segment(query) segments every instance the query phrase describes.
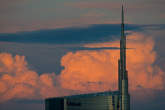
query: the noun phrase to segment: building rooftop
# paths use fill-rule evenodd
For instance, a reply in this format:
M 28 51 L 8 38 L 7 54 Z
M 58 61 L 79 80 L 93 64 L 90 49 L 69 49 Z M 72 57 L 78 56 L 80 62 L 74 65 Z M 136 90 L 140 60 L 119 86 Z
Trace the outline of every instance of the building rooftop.
M 79 98 L 84 97 L 82 98 L 87 97 L 100 96 L 106 96 L 115 95 L 119 95 L 119 91 L 106 91 L 104 92 L 90 93 L 86 94 L 82 94 L 67 96 L 59 97 L 47 98 L 46 100 L 52 99 L 65 98 Z

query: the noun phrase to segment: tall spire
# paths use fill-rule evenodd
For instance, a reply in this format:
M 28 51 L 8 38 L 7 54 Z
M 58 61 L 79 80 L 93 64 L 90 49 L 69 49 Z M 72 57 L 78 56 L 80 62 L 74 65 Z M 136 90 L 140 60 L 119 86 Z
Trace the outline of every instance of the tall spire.
M 124 72 L 126 71 L 126 38 L 125 34 L 124 30 L 125 32 L 124 25 L 124 8 L 122 3 L 122 5 L 121 20 L 121 33 L 120 48 L 120 64 L 121 62 L 120 66 L 121 65 L 120 69 L 121 67 L 122 79 L 125 78 Z
M 124 32 L 125 31 L 124 28 L 124 8 L 122 3 L 122 7 L 121 18 L 121 29 L 122 33 L 121 31 L 121 37 L 124 38 L 125 37 Z
M 120 95 L 120 103 L 121 107 L 120 110 L 130 110 L 130 98 L 128 90 L 128 73 L 126 69 L 126 39 L 124 25 L 124 7 L 122 2 L 121 22 L 121 32 L 120 47 L 120 58 L 118 62 L 118 64 L 119 62 L 118 67 L 119 65 L 118 70 L 119 73 L 118 74 L 119 80 L 118 78 L 119 82 L 118 81 L 119 85 L 118 86 L 121 97 Z
M 124 24 L 124 12 L 123 3 L 122 6 L 122 24 Z

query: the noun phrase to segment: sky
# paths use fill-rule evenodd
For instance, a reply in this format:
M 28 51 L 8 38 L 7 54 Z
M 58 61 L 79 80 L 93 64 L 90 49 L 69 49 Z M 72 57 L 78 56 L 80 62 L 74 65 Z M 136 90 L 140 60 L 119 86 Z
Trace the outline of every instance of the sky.
M 120 14 L 121 0 L 65 0 L 11 0 L 1 0 L 0 13 L 1 16 L 0 21 L 0 32 L 3 33 L 23 31 L 28 31 L 44 29 L 50 29 L 67 27 L 76 26 L 82 26 L 92 24 L 104 24 L 119 23 L 120 21 Z M 165 18 L 164 11 L 164 7 L 165 1 L 163 0 L 125 0 L 125 4 L 126 12 L 127 17 L 126 22 L 132 24 L 163 24 L 165 23 L 164 18 Z
M 96 92 L 111 90 L 117 90 L 117 77 L 119 53 L 120 26 L 121 20 L 121 0 L 38 0 L 1 0 L 0 9 L 0 92 L 0 110 L 44 110 L 44 99 L 50 97 L 56 97 L 77 94 Z M 165 17 L 164 10 L 165 0 L 125 0 L 124 4 L 125 8 L 125 15 L 127 43 L 127 66 L 129 81 L 129 89 L 131 96 L 131 110 L 164 110 L 165 106 L 165 56 L 164 47 L 165 23 L 164 19 Z

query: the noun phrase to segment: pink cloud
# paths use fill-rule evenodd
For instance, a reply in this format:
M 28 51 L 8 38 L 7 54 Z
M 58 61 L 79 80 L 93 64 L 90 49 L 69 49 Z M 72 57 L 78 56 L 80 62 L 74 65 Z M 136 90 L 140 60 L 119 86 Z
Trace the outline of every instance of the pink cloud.
M 28 68 L 28 64 L 26 60 L 25 61 L 25 56 L 18 55 L 14 56 L 8 53 L 0 53 L 0 103 L 11 99 L 39 99 L 58 96 L 69 95 L 73 94 L 75 90 L 81 93 L 95 92 L 109 90 L 117 90 L 117 80 L 118 66 L 117 61 L 119 58 L 119 50 L 106 50 L 94 51 L 96 50 L 91 51 L 87 50 L 83 51 L 82 50 L 74 53 L 70 52 L 63 56 L 61 60 L 61 65 L 65 67 L 61 72 L 61 74 L 57 75 L 54 73 L 44 73 L 40 75 L 36 72 Z M 129 83 L 131 92 L 136 90 L 141 91 L 142 95 L 138 92 L 141 97 L 148 97 L 154 96 L 154 92 L 149 92 L 152 93 L 148 96 L 148 91 L 144 93 L 144 91 L 155 90 L 164 90 L 164 71 L 162 71 L 158 65 L 153 65 L 156 60 L 156 52 L 154 49 L 154 40 L 149 37 L 143 35 L 138 33 L 133 33 L 127 37 L 128 39 L 128 48 L 133 48 L 127 50 L 127 65 L 129 77 Z M 91 48 L 93 47 L 97 48 L 98 47 L 119 47 L 119 41 L 114 41 L 110 42 L 91 44 L 87 44 L 83 46 Z

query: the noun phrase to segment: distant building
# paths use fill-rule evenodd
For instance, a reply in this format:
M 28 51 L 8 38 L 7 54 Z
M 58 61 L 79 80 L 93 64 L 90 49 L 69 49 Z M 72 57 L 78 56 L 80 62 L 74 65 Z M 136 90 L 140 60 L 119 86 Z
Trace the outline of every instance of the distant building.
M 126 68 L 126 37 L 124 31 L 124 14 L 123 5 L 122 8 L 122 16 L 121 31 L 120 50 L 120 58 L 118 61 L 118 91 L 111 91 L 95 93 L 87 94 L 75 95 L 71 96 L 57 97 L 53 98 L 49 98 L 45 100 L 45 109 L 48 110 L 130 110 L 130 96 L 128 90 L 128 74 Z

